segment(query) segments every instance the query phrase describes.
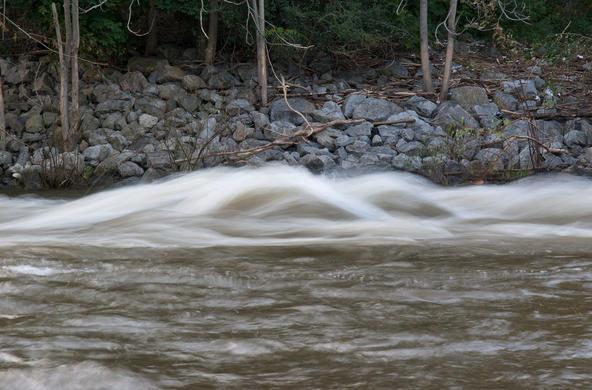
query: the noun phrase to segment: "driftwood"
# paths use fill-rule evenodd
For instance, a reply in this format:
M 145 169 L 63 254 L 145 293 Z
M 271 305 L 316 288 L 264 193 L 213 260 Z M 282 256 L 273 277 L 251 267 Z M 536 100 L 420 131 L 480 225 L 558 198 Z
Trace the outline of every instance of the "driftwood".
M 221 152 L 209 154 L 208 157 L 221 156 L 236 156 L 240 158 L 243 158 L 255 155 L 278 146 L 288 146 L 297 144 L 307 139 L 313 135 L 321 132 L 329 128 L 334 126 L 358 124 L 365 122 L 365 119 L 353 119 L 351 120 L 337 120 L 325 123 L 309 123 L 303 128 L 292 134 L 283 136 L 265 145 L 258 147 L 237 151 Z M 374 122 L 374 126 L 381 125 L 388 125 L 414 123 L 416 119 L 412 117 L 394 121 L 388 121 Z
M 291 134 L 283 136 L 265 145 L 259 147 L 235 151 L 211 153 L 204 157 L 224 157 L 235 156 L 240 159 L 242 159 L 253 156 L 278 146 L 289 146 L 304 142 L 310 137 L 327 129 L 334 126 L 358 124 L 365 122 L 365 119 L 353 119 L 349 120 L 337 120 L 325 123 L 307 123 L 305 127 Z M 382 121 L 372 123 L 376 126 L 383 125 L 390 125 L 411 123 L 415 123 L 415 118 L 410 117 L 394 121 Z M 198 160 L 202 157 L 202 152 L 207 145 L 204 145 L 198 156 L 190 159 L 188 158 L 175 160 L 175 163 L 192 162 Z M 212 141 L 209 139 L 208 143 Z

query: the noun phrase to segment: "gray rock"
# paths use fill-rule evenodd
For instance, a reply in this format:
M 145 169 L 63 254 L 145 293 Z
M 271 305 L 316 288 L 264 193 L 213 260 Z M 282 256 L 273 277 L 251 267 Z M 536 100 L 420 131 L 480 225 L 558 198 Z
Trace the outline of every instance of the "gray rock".
M 515 95 L 528 98 L 533 98 L 539 95 L 534 81 L 532 80 L 515 80 L 513 81 L 506 81 L 502 82 L 502 87 L 505 93 L 515 94 Z
M 138 177 L 143 175 L 144 174 L 144 170 L 139 166 L 135 163 L 131 161 L 126 161 L 119 164 L 118 169 L 119 173 L 122 178 L 134 177 Z
M 319 173 L 329 171 L 336 167 L 335 161 L 328 155 L 308 154 L 300 159 L 300 163 L 304 166 L 311 171 L 315 173 Z
M 299 143 L 297 146 L 297 152 L 301 155 L 303 156 L 307 154 L 316 154 L 331 155 L 331 153 L 328 149 L 320 147 L 322 146 L 318 144 L 313 142 L 309 142 L 307 143 Z
M 372 136 L 371 145 L 374 146 L 379 146 L 383 144 L 383 141 L 379 134 Z
M 486 71 L 481 74 L 480 79 L 484 81 L 501 81 L 508 80 L 508 76 L 505 74 L 500 72 L 490 71 Z
M 344 134 L 339 136 L 335 139 L 335 143 L 336 147 L 344 147 L 353 143 L 354 142 L 354 138 Z
M 337 120 L 341 120 L 346 119 L 342 111 L 340 106 L 336 103 L 332 101 L 327 101 L 320 110 L 315 110 L 311 115 L 314 120 L 320 122 L 324 123 L 333 121 Z
M 407 142 L 401 139 L 397 145 L 397 149 L 399 153 L 405 154 L 410 156 L 414 156 L 423 154 L 425 149 L 424 145 L 420 142 L 416 141 Z
M 12 165 L 12 154 L 8 151 L 1 151 L 0 149 L 0 167 L 7 168 Z
M 141 72 L 137 71 L 133 71 L 127 73 L 123 75 L 120 81 L 120 86 L 123 91 L 132 92 L 142 92 L 149 84 L 146 78 Z
M 431 118 L 436 111 L 438 106 L 434 103 L 427 99 L 419 96 L 413 96 L 405 102 L 405 106 L 416 112 L 420 115 L 426 117 Z
M 195 112 L 200 105 L 201 101 L 200 100 L 197 96 L 193 95 L 186 95 L 184 96 L 178 97 L 176 100 L 179 105 L 180 106 L 188 112 L 192 113 Z
M 359 140 L 354 140 L 354 142 L 350 144 L 345 147 L 346 151 L 355 154 L 360 155 L 365 153 L 370 149 L 370 145 L 366 142 L 358 139 Z
M 141 137 L 146 133 L 147 129 L 139 124 L 138 122 L 132 122 L 125 126 L 121 131 L 121 133 L 124 137 L 132 142 Z
M 108 100 L 98 104 L 95 109 L 95 113 L 100 114 L 100 113 L 119 112 L 125 112 L 130 110 L 134 104 L 134 100 Z
M 169 65 L 165 65 L 156 69 L 150 74 L 149 79 L 150 81 L 158 83 L 174 82 L 178 81 L 179 82 L 183 81 L 183 80 L 186 75 L 185 71 L 178 67 Z
M 270 111 L 270 118 L 272 122 L 279 121 L 288 122 L 297 125 L 304 123 L 304 119 L 299 115 L 290 109 L 284 100 L 285 99 L 277 99 L 271 104 Z M 302 98 L 291 98 L 287 100 L 292 108 L 306 116 L 312 114 L 315 110 L 315 106 L 310 102 Z
M 563 143 L 564 139 L 563 133 L 564 135 L 563 127 L 561 123 L 557 121 L 547 121 L 537 120 L 533 129 L 538 139 L 544 142 L 549 143 L 557 142 L 560 145 Z M 562 146 L 559 146 L 560 149 Z
M 97 145 L 86 148 L 82 154 L 84 158 L 84 160 L 89 161 L 101 162 L 107 158 L 113 153 L 113 147 L 109 144 L 105 144 L 101 145 Z
M 487 104 L 489 102 L 486 90 L 484 88 L 476 86 L 464 86 L 452 89 L 451 89 L 450 93 L 451 99 L 459 103 L 464 109 L 468 111 L 472 110 L 474 106 Z
M 248 100 L 244 99 L 234 99 L 230 101 L 226 107 L 226 113 L 231 116 L 236 116 L 245 113 L 249 113 L 255 110 L 253 106 Z
M 167 105 L 165 101 L 160 99 L 149 97 L 143 97 L 136 100 L 134 106 L 136 109 L 154 116 L 160 119 L 162 119 L 166 110 Z
M 120 152 L 124 150 L 125 148 L 129 143 L 129 141 L 119 132 L 114 132 L 108 136 L 108 142 L 112 145 L 114 149 Z
M 264 134 L 267 139 L 272 141 L 284 136 L 290 135 L 297 131 L 297 127 L 293 124 L 289 122 L 281 121 L 273 121 L 269 127 L 264 130 Z
M 501 118 L 501 114 L 498 107 L 495 103 L 486 103 L 488 104 L 478 105 L 474 106 L 473 109 L 482 126 L 487 129 L 494 129 L 498 127 L 502 122 Z
M 540 66 L 536 65 L 535 66 L 531 66 L 527 68 L 527 72 L 533 75 L 541 75 L 542 73 L 542 69 Z
M 535 84 L 536 89 L 539 90 L 543 89 L 547 83 L 546 82 L 545 80 L 538 76 L 535 76 L 533 80 Z
M 153 127 L 157 124 L 159 120 L 157 117 L 147 114 L 141 114 L 139 117 L 138 121 L 140 125 L 141 126 L 145 128 L 149 129 Z
M 147 164 L 149 168 L 158 169 L 169 169 L 173 167 L 173 162 L 169 153 L 165 151 L 154 151 L 156 152 L 146 153 Z
M 175 100 L 187 94 L 186 91 L 179 86 L 178 83 L 166 83 L 158 86 L 158 94 L 161 99 L 166 100 Z
M 483 164 L 486 169 L 500 170 L 504 170 L 504 152 L 502 149 L 492 148 L 487 148 L 479 151 L 475 156 L 475 160 L 479 161 Z
M 38 115 L 33 115 L 29 117 L 26 121 L 25 126 L 25 130 L 30 133 L 37 133 L 43 131 L 44 129 L 43 117 L 42 116 L 37 114 Z
M 416 172 L 420 170 L 422 166 L 422 161 L 421 157 L 417 156 L 408 156 L 404 154 L 399 154 L 393 158 L 391 163 L 394 168 L 407 171 Z
M 518 157 L 519 167 L 521 169 L 531 169 L 533 168 L 533 164 L 531 155 L 531 151 L 530 147 L 524 147 L 520 152 Z
M 253 134 L 255 130 L 252 128 L 248 127 L 244 124 L 240 122 L 239 122 L 235 124 L 235 129 L 232 136 L 235 141 L 240 142 L 244 141 L 245 139 L 249 137 Z
M 389 101 L 375 98 L 367 98 L 355 106 L 352 115 L 353 119 L 365 119 L 371 121 L 383 121 L 393 115 L 403 111 L 399 106 Z
M 543 168 L 552 170 L 560 168 L 565 166 L 569 164 L 565 164 L 561 157 L 555 155 L 550 153 L 544 153 L 543 156 L 543 163 L 542 161 Z
M 256 130 L 262 130 L 271 124 L 268 116 L 266 114 L 256 111 L 254 111 L 250 113 L 250 116 L 253 121 Z
M 104 128 L 112 129 L 116 130 L 120 130 L 127 125 L 127 123 L 124 117 L 121 113 L 117 112 L 116 112 L 108 114 L 104 119 L 101 125 Z
M 121 90 L 118 84 L 110 83 L 112 84 L 97 84 L 93 89 L 92 94 L 93 100 L 98 103 L 102 103 L 114 100 L 128 100 L 132 97 L 127 93 Z
M 479 128 L 478 122 L 464 109 L 459 105 L 453 102 L 446 102 L 441 104 L 439 108 L 436 116 L 432 122 L 445 129 L 451 127 L 451 126 L 459 128 Z
M 359 137 L 363 136 L 370 137 L 372 132 L 373 126 L 370 122 L 364 122 L 359 124 L 351 126 L 350 126 L 345 130 L 345 134 L 346 134 L 352 137 Z
M 351 118 L 356 107 L 367 99 L 368 98 L 364 95 L 349 95 L 345 100 L 343 106 L 343 110 L 344 114 L 347 118 Z
M 201 89 L 206 88 L 206 84 L 204 80 L 200 77 L 196 75 L 187 75 L 183 77 L 182 84 L 185 89 L 190 92 L 194 92 Z
M 582 131 L 572 130 L 565 134 L 564 139 L 564 143 L 569 147 L 573 147 L 577 145 L 580 146 L 586 146 L 587 144 L 587 139 L 586 134 Z
M 566 131 L 568 132 L 573 130 L 578 131 L 583 131 L 586 135 L 588 144 L 592 144 L 592 125 L 587 120 L 578 118 L 578 119 L 568 121 L 565 126 Z

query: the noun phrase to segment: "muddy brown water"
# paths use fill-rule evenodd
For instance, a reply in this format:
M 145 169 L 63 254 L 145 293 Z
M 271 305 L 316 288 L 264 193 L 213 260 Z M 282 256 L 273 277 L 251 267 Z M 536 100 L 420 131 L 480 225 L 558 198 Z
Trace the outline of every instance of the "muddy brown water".
M 592 181 L 568 176 L 538 177 L 511 185 L 443 189 L 406 174 L 384 173 L 344 179 L 313 176 L 291 168 L 273 167 L 253 170 L 210 170 L 155 184 L 118 189 L 74 200 L 36 196 L 0 196 L 0 389 L 184 389 L 223 388 L 591 388 L 592 379 Z

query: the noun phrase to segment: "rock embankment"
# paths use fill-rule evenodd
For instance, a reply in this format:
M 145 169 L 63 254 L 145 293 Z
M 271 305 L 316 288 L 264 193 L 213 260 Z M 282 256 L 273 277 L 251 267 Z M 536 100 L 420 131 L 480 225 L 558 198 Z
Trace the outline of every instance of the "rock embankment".
M 0 60 L 0 66 L 5 82 L 6 125 L 8 134 L 6 150 L 0 151 L 0 182 L 2 186 L 21 186 L 31 189 L 68 182 L 95 185 L 152 180 L 171 172 L 221 165 L 257 165 L 272 161 L 304 166 L 316 172 L 340 170 L 403 170 L 418 173 L 447 184 L 504 174 L 511 178 L 539 170 L 590 169 L 592 158 L 592 126 L 586 118 L 574 118 L 566 121 L 525 119 L 511 120 L 517 112 L 552 113 L 557 100 L 542 78 L 512 80 L 501 74 L 482 73 L 480 79 L 500 84 L 492 94 L 480 86 L 463 86 L 451 89 L 449 101 L 439 104 L 417 94 L 396 102 L 369 92 L 368 83 L 386 85 L 405 68 L 407 78 L 410 71 L 403 62 L 396 65 L 391 75 L 389 69 L 348 76 L 326 73 L 319 78 L 301 77 L 287 101 L 280 95 L 268 107 L 256 108 L 256 72 L 253 66 L 241 66 L 232 70 L 210 67 L 199 72 L 169 65 L 167 60 L 133 57 L 126 73 L 90 68 L 82 74 L 80 140 L 76 152 L 60 153 L 54 146 L 53 136 L 59 128 L 56 67 L 45 58 L 35 62 L 24 59 L 17 61 Z M 332 121 L 345 122 L 305 138 L 291 139 L 291 135 L 308 126 Z M 267 148 L 268 143 L 287 138 L 295 141 Z

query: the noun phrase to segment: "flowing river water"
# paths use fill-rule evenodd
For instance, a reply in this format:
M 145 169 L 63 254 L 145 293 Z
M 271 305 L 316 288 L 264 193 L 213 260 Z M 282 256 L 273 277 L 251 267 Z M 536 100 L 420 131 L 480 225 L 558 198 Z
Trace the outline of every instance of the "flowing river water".
M 298 169 L 277 166 L 244 170 L 214 169 L 181 176 L 163 182 L 116 189 L 76 199 L 0 195 L 0 389 L 66 389 L 341 388 L 592 388 L 592 180 L 560 175 L 527 179 L 510 185 L 440 188 L 416 177 L 399 173 L 375 173 L 346 178 L 317 177 Z

